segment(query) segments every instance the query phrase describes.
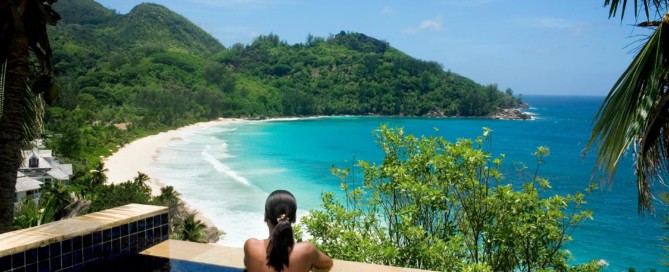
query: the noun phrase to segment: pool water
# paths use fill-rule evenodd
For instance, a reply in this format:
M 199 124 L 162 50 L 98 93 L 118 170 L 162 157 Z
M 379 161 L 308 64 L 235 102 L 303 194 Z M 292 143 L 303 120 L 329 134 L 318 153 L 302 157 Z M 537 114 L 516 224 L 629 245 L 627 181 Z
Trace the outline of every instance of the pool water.
M 139 254 L 121 256 L 114 259 L 108 260 L 87 267 L 82 271 L 101 272 L 131 271 L 162 272 L 202 271 L 219 272 L 236 272 L 245 271 L 242 269 L 195 262 L 173 259 L 152 256 Z

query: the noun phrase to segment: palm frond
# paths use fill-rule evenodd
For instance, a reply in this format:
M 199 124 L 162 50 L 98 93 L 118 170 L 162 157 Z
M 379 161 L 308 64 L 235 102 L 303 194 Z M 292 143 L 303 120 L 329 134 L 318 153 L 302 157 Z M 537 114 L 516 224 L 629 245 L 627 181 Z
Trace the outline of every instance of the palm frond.
M 653 143 L 664 143 L 664 138 L 659 135 L 659 128 L 663 127 L 662 121 L 666 122 L 666 110 L 662 111 L 667 105 L 661 103 L 667 84 L 667 75 L 669 71 L 669 50 L 669 15 L 665 15 L 663 22 L 651 36 L 630 65 L 614 85 L 597 112 L 592 133 L 587 145 L 586 150 L 594 146 L 598 152 L 596 164 L 606 175 L 608 180 L 612 181 L 619 162 L 630 146 L 644 144 L 636 154 L 637 176 L 637 182 L 639 198 L 639 212 L 652 211 L 651 195 L 648 178 L 655 178 L 656 171 L 650 169 L 657 169 L 657 154 L 663 153 L 656 145 L 647 145 Z M 660 153 L 649 153 L 648 150 L 660 150 Z
M 638 19 L 640 15 L 640 10 L 643 10 L 646 20 L 651 20 L 651 15 L 653 14 L 657 16 L 658 18 L 662 17 L 662 13 L 659 11 L 664 11 L 669 5 L 669 1 L 665 0 L 634 0 L 634 17 Z M 609 6 L 609 18 L 615 17 L 620 10 L 620 20 L 624 19 L 626 9 L 628 5 L 628 0 L 604 0 L 604 6 Z
M 7 60 L 4 60 L 0 66 L 0 117 L 1 119 L 3 114 L 4 108 L 4 102 L 5 88 L 6 82 L 5 77 L 7 69 Z
M 30 67 L 27 87 L 23 110 L 25 111 L 23 115 L 24 119 L 23 123 L 25 135 L 22 145 L 29 146 L 31 141 L 37 138 L 41 132 L 43 127 L 43 118 L 45 111 L 45 104 L 41 94 L 38 93 L 33 90 L 33 83 L 35 78 L 39 78 L 39 76 L 42 72 L 40 68 L 35 65 L 31 65 Z

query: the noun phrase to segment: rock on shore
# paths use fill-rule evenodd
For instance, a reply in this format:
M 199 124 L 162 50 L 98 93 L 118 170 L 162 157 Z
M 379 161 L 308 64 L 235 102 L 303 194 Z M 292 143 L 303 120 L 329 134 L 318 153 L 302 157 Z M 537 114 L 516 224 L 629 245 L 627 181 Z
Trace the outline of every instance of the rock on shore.
M 487 117 L 492 119 L 507 120 L 529 120 L 533 119 L 531 115 L 523 112 L 519 109 L 500 109 L 499 111 Z M 434 118 L 445 118 L 450 117 L 445 114 L 445 112 L 438 108 L 436 108 L 423 115 L 423 117 Z M 457 117 L 456 115 L 451 117 Z
M 519 110 L 520 109 L 502 109 L 490 117 L 493 119 L 510 120 L 531 120 L 532 116 Z

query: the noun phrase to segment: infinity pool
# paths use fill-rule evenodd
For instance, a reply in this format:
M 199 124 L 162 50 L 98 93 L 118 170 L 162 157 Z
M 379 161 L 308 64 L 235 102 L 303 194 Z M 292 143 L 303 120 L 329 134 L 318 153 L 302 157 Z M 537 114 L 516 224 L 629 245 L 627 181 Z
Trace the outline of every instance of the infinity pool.
M 101 272 L 133 271 L 160 272 L 192 271 L 229 272 L 234 272 L 245 271 L 242 269 L 201 263 L 181 260 L 164 258 L 138 254 L 131 255 L 121 256 L 114 259 L 108 260 L 87 267 L 82 271 Z

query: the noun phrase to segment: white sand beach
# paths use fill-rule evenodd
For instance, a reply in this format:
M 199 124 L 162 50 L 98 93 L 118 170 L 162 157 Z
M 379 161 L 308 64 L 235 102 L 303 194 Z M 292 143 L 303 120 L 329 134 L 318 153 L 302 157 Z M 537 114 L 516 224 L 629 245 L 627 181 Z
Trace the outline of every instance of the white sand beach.
M 145 169 L 150 163 L 154 161 L 161 148 L 166 146 L 172 141 L 180 141 L 182 133 L 233 122 L 238 122 L 242 119 L 221 119 L 207 122 L 202 122 L 138 139 L 119 148 L 119 150 L 103 160 L 108 171 L 107 173 L 108 183 L 116 184 L 131 180 L 137 176 L 138 172 L 146 173 Z M 160 190 L 163 186 L 157 179 L 151 178 L 149 184 L 153 195 L 160 195 Z M 213 222 L 198 212 L 198 218 L 209 226 L 213 226 Z

